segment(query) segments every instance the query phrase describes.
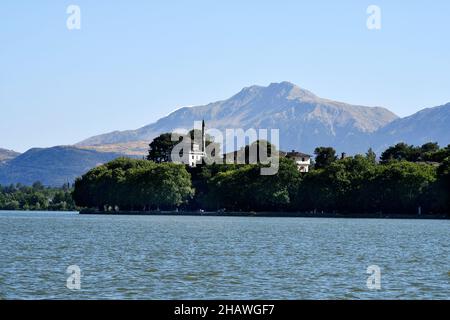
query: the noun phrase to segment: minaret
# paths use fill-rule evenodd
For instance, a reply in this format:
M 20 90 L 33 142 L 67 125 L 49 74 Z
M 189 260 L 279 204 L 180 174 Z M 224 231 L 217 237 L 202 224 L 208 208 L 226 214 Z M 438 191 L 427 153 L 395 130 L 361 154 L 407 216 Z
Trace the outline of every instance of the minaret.
M 206 151 L 206 145 L 205 128 L 205 122 L 203 118 L 202 123 L 202 152 L 205 153 Z

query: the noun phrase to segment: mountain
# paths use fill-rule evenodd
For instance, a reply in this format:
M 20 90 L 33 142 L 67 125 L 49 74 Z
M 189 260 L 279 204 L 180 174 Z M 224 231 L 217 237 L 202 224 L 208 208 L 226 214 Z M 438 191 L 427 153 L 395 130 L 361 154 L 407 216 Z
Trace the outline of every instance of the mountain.
M 149 145 L 149 141 L 136 141 L 120 143 L 113 144 L 95 145 L 77 146 L 82 149 L 93 150 L 101 152 L 112 152 L 121 154 L 127 156 L 139 157 L 146 156 L 148 153 Z
M 13 159 L 19 155 L 20 155 L 20 153 L 10 150 L 0 148 L 0 164 L 1 164 L 12 159 Z
M 30 150 L 5 163 L 0 165 L 0 184 L 5 185 L 20 183 L 29 185 L 37 181 L 49 186 L 61 186 L 65 183 L 72 182 L 78 177 L 94 167 L 112 160 L 120 156 L 120 154 L 114 153 L 99 152 L 91 150 L 85 150 L 69 146 L 59 146 L 57 147 L 40 149 L 36 148 Z
M 126 144 L 131 142 L 144 141 L 148 142 L 161 133 L 170 132 L 177 128 L 192 129 L 194 121 L 205 120 L 208 128 L 216 128 L 220 130 L 231 128 L 280 129 L 280 147 L 287 150 L 295 149 L 311 153 L 316 146 L 329 145 L 349 153 L 356 152 L 367 146 L 368 137 L 377 130 L 398 118 L 395 114 L 384 108 L 353 105 L 321 98 L 310 92 L 288 82 L 273 83 L 266 87 L 260 86 L 253 86 L 245 88 L 237 94 L 226 100 L 216 102 L 201 106 L 181 108 L 154 123 L 136 130 L 122 131 L 117 131 L 93 137 L 78 143 L 79 147 L 105 148 L 104 145 L 117 144 Z
M 428 142 L 437 142 L 442 146 L 447 146 L 450 142 L 450 102 L 445 105 L 424 109 L 410 116 L 396 120 L 381 128 L 374 133 L 371 137 L 370 142 L 376 151 L 380 152 L 384 150 L 389 146 L 393 145 L 399 142 L 404 142 L 415 145 L 421 145 Z

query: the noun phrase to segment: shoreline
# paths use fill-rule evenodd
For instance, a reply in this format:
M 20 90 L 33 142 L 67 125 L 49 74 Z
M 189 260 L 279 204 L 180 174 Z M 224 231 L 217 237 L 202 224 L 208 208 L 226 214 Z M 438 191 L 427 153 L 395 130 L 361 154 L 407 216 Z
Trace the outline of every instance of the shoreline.
M 220 212 L 212 211 L 208 212 L 188 211 L 123 211 L 103 212 L 92 210 L 81 210 L 78 214 L 85 215 L 109 215 L 118 216 L 122 215 L 143 216 L 194 216 L 217 217 L 261 217 L 274 218 L 278 217 L 289 218 L 333 218 L 354 219 L 358 218 L 365 219 L 399 219 L 422 220 L 449 220 L 450 217 L 444 214 L 425 214 L 421 215 L 397 214 L 356 214 L 322 213 L 283 212 Z

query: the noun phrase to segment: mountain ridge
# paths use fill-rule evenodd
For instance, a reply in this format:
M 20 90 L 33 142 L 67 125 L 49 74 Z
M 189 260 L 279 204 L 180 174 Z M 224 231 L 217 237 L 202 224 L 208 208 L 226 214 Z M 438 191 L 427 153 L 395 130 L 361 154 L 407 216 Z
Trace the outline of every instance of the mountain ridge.
M 122 156 L 120 154 L 108 152 L 99 152 L 92 150 L 87 150 L 81 149 L 71 146 L 58 146 L 49 148 L 33 148 L 7 162 L 0 165 L 0 185 L 6 185 L 20 183 L 26 185 L 30 185 L 35 182 L 39 181 L 48 186 L 55 186 L 59 187 L 68 182 L 72 183 L 76 178 L 94 167 Z
M 170 132 L 177 128 L 191 129 L 195 121 L 204 119 L 207 123 L 207 127 L 222 130 L 229 128 L 263 128 L 267 129 L 280 128 L 280 147 L 289 149 L 293 148 L 302 149 L 309 152 L 318 144 L 335 144 L 346 139 L 346 136 L 363 135 L 373 132 L 399 117 L 384 107 L 370 107 L 349 104 L 319 97 L 312 92 L 285 81 L 280 83 L 272 83 L 266 87 L 257 85 L 246 87 L 230 98 L 199 106 L 179 108 L 168 115 L 150 124 L 136 130 L 116 131 L 92 137 L 77 143 L 79 147 L 152 140 L 156 136 L 164 132 Z M 345 142 L 341 146 L 347 146 Z
M 436 142 L 442 146 L 450 144 L 450 102 L 439 106 L 425 108 L 407 117 L 397 119 L 375 132 L 371 138 L 371 144 L 375 145 L 376 151 L 380 152 L 388 146 L 401 142 L 405 142 L 410 144 L 419 145 L 429 142 Z
M 11 160 L 20 155 L 20 153 L 15 151 L 6 149 L 0 148 L 0 164 L 8 161 Z

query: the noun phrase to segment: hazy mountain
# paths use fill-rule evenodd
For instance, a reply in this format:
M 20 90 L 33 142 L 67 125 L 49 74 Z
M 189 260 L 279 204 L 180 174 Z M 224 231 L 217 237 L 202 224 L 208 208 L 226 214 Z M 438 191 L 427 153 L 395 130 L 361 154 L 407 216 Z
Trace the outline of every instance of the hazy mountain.
M 145 141 L 135 141 L 113 144 L 95 145 L 89 146 L 91 145 L 85 146 L 77 146 L 82 149 L 93 150 L 101 152 L 112 152 L 122 154 L 128 156 L 142 157 L 148 154 L 149 145 L 150 141 L 143 140 Z
M 255 86 L 244 88 L 241 92 L 226 100 L 212 103 L 202 106 L 181 108 L 154 123 L 137 130 L 123 131 L 118 131 L 93 137 L 79 143 L 78 146 L 92 146 L 110 144 L 121 144 L 139 141 L 150 141 L 160 133 L 169 132 L 177 128 L 191 129 L 195 121 L 205 119 L 208 128 L 216 128 L 222 130 L 229 128 L 280 129 L 280 146 L 284 149 L 296 149 L 311 153 L 317 145 L 330 145 L 350 153 L 366 148 L 368 136 L 378 129 L 395 120 L 397 116 L 385 108 L 360 106 L 324 99 L 289 82 L 273 83 L 267 87 Z
M 20 153 L 10 150 L 0 148 L 0 164 L 10 160 L 13 159 L 19 155 L 20 155 Z
M 450 103 L 437 107 L 424 109 L 410 116 L 393 121 L 373 134 L 370 141 L 371 145 L 379 152 L 383 151 L 387 147 L 395 144 L 399 142 L 404 142 L 415 145 L 421 145 L 428 142 L 437 142 L 442 146 L 447 146 L 450 142 Z
M 5 185 L 19 183 L 29 185 L 37 181 L 41 181 L 44 185 L 55 186 L 61 186 L 65 183 L 72 182 L 78 177 L 94 167 L 112 160 L 120 156 L 118 153 L 105 153 L 65 146 L 59 146 L 57 147 L 42 149 L 32 149 L 1 165 L 0 166 L 0 184 Z

